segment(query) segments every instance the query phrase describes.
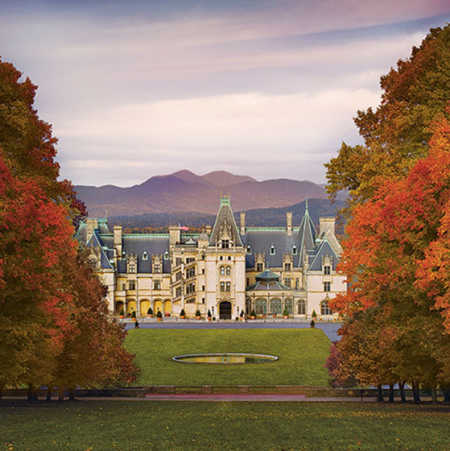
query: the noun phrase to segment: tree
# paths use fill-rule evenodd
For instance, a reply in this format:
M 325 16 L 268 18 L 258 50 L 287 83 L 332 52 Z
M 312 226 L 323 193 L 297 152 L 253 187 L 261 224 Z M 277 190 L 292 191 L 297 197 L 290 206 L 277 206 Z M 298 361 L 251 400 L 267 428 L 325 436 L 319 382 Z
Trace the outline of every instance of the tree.
M 353 207 L 353 216 L 346 230 L 348 236 L 343 244 L 343 253 L 340 270 L 347 274 L 351 283 L 347 294 L 338 295 L 332 304 L 332 308 L 345 315 L 350 323 L 343 330 L 345 339 L 338 346 L 339 351 L 349 360 L 356 358 L 363 359 L 365 352 L 376 365 L 368 370 L 367 379 L 359 369 L 357 379 L 374 383 L 394 377 L 398 380 L 409 380 L 416 386 L 421 383 L 434 388 L 438 383 L 444 386 L 450 385 L 450 376 L 448 360 L 450 341 L 448 326 L 449 309 L 448 298 L 448 218 L 450 211 L 450 128 L 447 120 L 443 119 L 432 127 L 434 133 L 429 143 L 428 156 L 416 161 L 406 177 L 399 179 L 385 179 L 371 199 Z M 352 343 L 351 331 L 363 325 L 357 349 L 347 347 L 347 342 Z M 365 343 L 371 335 L 374 334 L 372 344 Z M 391 362 L 386 357 L 386 353 L 396 358 Z M 383 346 L 383 339 L 387 336 L 391 337 Z M 367 368 L 362 363 L 359 368 Z
M 327 190 L 333 198 L 339 190 L 349 189 L 352 205 L 370 198 L 383 183 L 386 178 L 396 178 L 405 176 L 416 160 L 426 156 L 428 149 L 428 143 L 433 132 L 430 126 L 442 113 L 449 119 L 449 112 L 444 110 L 448 104 L 448 88 L 450 84 L 450 24 L 443 28 L 432 29 L 419 48 L 413 47 L 409 60 L 399 60 L 396 69 L 391 69 L 389 73 L 381 78 L 380 84 L 383 91 L 381 104 L 374 111 L 371 107 L 366 111 L 358 111 L 355 122 L 364 141 L 364 146 L 350 146 L 343 143 L 337 157 L 326 164 L 328 181 Z

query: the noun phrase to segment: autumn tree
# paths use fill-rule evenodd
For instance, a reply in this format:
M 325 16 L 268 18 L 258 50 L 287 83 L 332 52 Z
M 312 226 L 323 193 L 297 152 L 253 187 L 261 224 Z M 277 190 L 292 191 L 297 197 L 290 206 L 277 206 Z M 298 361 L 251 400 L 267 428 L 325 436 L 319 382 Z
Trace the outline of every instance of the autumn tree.
M 132 380 L 136 373 L 131 356 L 123 348 L 124 330 L 108 317 L 103 288 L 89 266 L 86 255 L 74 238 L 73 220 L 85 213 L 84 205 L 77 200 L 69 181 L 58 181 L 59 167 L 54 159 L 56 139 L 52 135 L 51 126 L 40 119 L 33 107 L 36 88 L 29 79 L 20 82 L 21 74 L 11 64 L 0 61 L 0 393 L 3 386 L 29 385 L 31 394 L 37 385 L 58 383 L 60 388 L 118 383 L 123 383 Z
M 364 145 L 350 146 L 343 142 L 337 157 L 326 164 L 328 182 L 327 189 L 333 198 L 341 188 L 349 190 L 352 204 L 365 200 L 373 196 L 378 187 L 384 183 L 385 178 L 396 178 L 405 176 L 416 160 L 426 156 L 428 149 L 428 142 L 432 135 L 431 125 L 438 115 L 445 114 L 448 120 L 449 114 L 445 110 L 449 99 L 450 73 L 450 24 L 443 28 L 432 29 L 419 47 L 413 47 L 410 58 L 406 60 L 399 60 L 396 69 L 392 68 L 389 73 L 381 78 L 382 99 L 380 104 L 376 109 L 370 108 L 365 111 L 358 111 L 355 122 L 364 141 Z
M 389 372 L 400 380 L 409 380 L 416 389 L 420 383 L 435 389 L 437 384 L 446 387 L 450 385 L 450 376 L 448 360 L 450 341 L 448 325 L 449 310 L 448 297 L 448 224 L 450 193 L 450 158 L 449 123 L 445 118 L 432 126 L 434 133 L 430 141 L 426 157 L 417 160 L 405 178 L 384 179 L 372 198 L 352 208 L 352 218 L 347 227 L 347 237 L 343 244 L 344 250 L 340 267 L 351 282 L 347 293 L 337 296 L 332 306 L 344 315 L 349 323 L 367 324 L 368 328 L 361 331 L 359 354 L 369 351 L 377 363 L 364 378 L 358 372 L 358 379 L 373 383 L 388 382 Z M 348 325 L 343 329 L 344 337 L 342 343 L 337 346 L 348 361 L 355 358 L 354 350 L 345 347 L 350 339 L 344 335 L 355 326 Z M 383 376 L 382 368 L 387 359 L 378 354 L 383 348 L 380 338 L 387 337 L 385 352 L 395 357 L 394 361 L 387 365 L 388 372 Z M 377 338 L 375 346 L 365 344 L 365 340 L 370 336 L 372 328 Z

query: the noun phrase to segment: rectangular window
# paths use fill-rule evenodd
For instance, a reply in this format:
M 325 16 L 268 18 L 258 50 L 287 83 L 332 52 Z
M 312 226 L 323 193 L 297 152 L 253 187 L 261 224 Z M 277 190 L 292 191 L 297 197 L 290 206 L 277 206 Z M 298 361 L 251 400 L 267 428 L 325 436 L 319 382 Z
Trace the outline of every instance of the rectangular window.
M 159 273 L 161 272 L 161 268 L 160 264 L 155 264 L 154 267 L 153 272 L 155 273 Z
M 291 263 L 286 263 L 285 266 L 285 271 L 291 271 Z
M 176 290 L 176 297 L 181 297 L 182 293 L 182 289 L 181 287 L 177 287 Z
M 161 284 L 160 280 L 155 280 L 154 283 L 153 289 L 156 290 L 160 290 L 161 288 Z
M 195 303 L 195 296 L 194 298 L 190 298 L 186 300 L 186 304 L 187 303 L 191 304 L 189 303 Z
M 327 292 L 331 291 L 331 283 L 329 282 L 324 282 L 324 291 Z
M 284 285 L 289 288 L 291 288 L 291 278 L 285 278 L 284 281 Z
M 205 291 L 205 287 L 206 286 L 202 285 L 202 291 Z
M 122 290 L 125 291 L 126 289 L 126 285 L 124 282 L 122 285 Z
M 129 290 L 135 290 L 136 288 L 136 282 L 135 280 L 131 280 L 127 283 L 129 283 Z
M 296 277 L 295 285 L 295 289 L 298 290 L 300 286 L 299 281 L 298 277 L 297 279 Z
M 325 276 L 326 275 L 330 275 L 331 271 L 331 267 L 329 266 L 325 266 L 323 267 L 324 271 Z
M 176 266 L 180 266 L 182 263 L 182 259 L 180 258 L 176 258 Z
M 202 274 L 205 274 L 205 269 L 203 267 L 202 272 Z
M 205 299 L 203 296 L 202 300 L 202 304 L 205 304 Z
M 222 240 L 222 248 L 229 248 L 229 240 Z
M 247 277 L 246 282 L 247 288 L 250 284 L 249 281 L 249 277 L 248 279 Z
M 220 282 L 220 290 L 221 292 L 225 292 L 225 282 Z
M 263 264 L 261 263 L 257 263 L 257 272 L 262 272 L 263 270 Z
M 176 281 L 177 281 L 181 280 L 182 276 L 182 273 L 181 272 L 177 272 L 176 275 Z
M 230 292 L 231 290 L 231 282 L 226 282 L 226 292 Z
M 186 286 L 186 294 L 191 294 L 195 292 L 195 283 L 191 283 Z

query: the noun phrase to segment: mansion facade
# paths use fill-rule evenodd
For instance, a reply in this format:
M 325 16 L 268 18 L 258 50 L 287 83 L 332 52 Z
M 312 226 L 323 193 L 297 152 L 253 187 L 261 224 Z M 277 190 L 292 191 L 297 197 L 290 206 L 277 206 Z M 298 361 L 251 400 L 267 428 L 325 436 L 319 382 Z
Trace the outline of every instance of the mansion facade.
M 146 316 L 150 308 L 155 314 L 159 311 L 166 316 L 179 316 L 183 309 L 187 318 L 193 318 L 198 310 L 204 318 L 210 312 L 216 319 L 234 319 L 254 311 L 258 316 L 287 314 L 291 317 L 307 319 L 313 316 L 330 320 L 334 316 L 328 306 L 329 299 L 346 290 L 345 276 L 335 271 L 342 249 L 335 235 L 335 218 L 321 217 L 318 231 L 310 218 L 307 205 L 299 226 L 293 226 L 292 213 L 287 212 L 285 227 L 246 227 L 244 212 L 240 213 L 240 226 L 236 225 L 229 197 L 223 196 L 221 200 L 214 227 L 207 226 L 199 234 L 178 226 L 170 226 L 167 233 L 123 233 L 121 226 L 115 225 L 112 232 L 104 218 L 89 218 L 78 227 L 77 237 L 90 251 L 90 260 L 103 284 L 107 287 L 107 299 L 111 313 L 130 314 L 134 311 L 138 317 Z

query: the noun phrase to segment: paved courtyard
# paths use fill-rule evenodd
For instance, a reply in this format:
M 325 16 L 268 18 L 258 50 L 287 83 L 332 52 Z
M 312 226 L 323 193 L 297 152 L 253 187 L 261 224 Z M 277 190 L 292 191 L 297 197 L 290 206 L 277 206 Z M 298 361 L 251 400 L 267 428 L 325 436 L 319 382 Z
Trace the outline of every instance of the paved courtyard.
M 191 320 L 167 320 L 160 322 L 153 320 L 143 320 L 139 321 L 139 328 L 169 329 L 295 329 L 310 328 L 309 322 L 291 321 L 257 320 L 245 322 L 229 321 L 217 321 L 211 322 Z M 338 341 L 340 338 L 337 332 L 342 323 L 332 322 L 334 323 L 322 322 L 317 322 L 315 327 L 324 331 L 330 341 Z M 135 326 L 134 322 L 126 322 L 125 326 L 127 330 L 134 328 Z

